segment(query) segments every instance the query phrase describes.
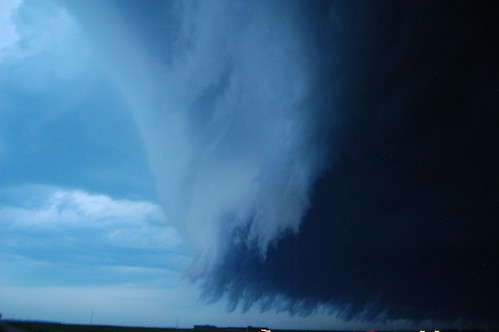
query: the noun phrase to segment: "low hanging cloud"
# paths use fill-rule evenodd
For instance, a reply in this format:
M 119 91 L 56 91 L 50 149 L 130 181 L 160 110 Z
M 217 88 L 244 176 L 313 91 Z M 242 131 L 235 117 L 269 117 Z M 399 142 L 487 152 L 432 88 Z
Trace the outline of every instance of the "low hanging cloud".
M 385 321 L 390 319 L 457 321 L 473 324 L 498 323 L 493 309 L 497 307 L 497 235 L 494 219 L 498 216 L 493 164 L 497 141 L 494 134 L 494 94 L 493 61 L 485 50 L 492 45 L 492 19 L 486 4 L 443 5 L 424 2 L 415 3 L 281 2 L 198 2 L 173 2 L 156 8 L 169 22 L 158 26 L 157 11 L 145 9 L 139 18 L 111 4 L 68 5 L 102 56 L 102 64 L 123 94 L 140 127 L 167 217 L 189 238 L 197 257 L 187 275 L 198 281 L 207 300 L 228 299 L 230 308 L 260 305 L 263 310 L 274 309 L 305 315 L 329 309 L 345 320 Z
M 173 227 L 165 225 L 166 221 L 163 213 L 158 205 L 144 201 L 116 200 L 108 196 L 93 194 L 85 192 L 51 187 L 28 186 L 0 192 L 5 203 L 0 208 L 0 221 L 2 233 L 2 262 L 6 264 L 14 256 L 20 256 L 15 260 L 52 264 L 62 262 L 69 265 L 68 272 L 77 271 L 85 266 L 89 269 L 99 266 L 130 264 L 130 267 L 157 267 L 159 261 L 161 266 L 176 269 L 185 265 L 184 261 L 187 254 L 182 238 Z M 27 203 L 19 205 L 18 195 L 31 196 Z M 8 203 L 9 197 L 13 197 L 12 203 Z M 81 278 L 75 277 L 76 283 Z

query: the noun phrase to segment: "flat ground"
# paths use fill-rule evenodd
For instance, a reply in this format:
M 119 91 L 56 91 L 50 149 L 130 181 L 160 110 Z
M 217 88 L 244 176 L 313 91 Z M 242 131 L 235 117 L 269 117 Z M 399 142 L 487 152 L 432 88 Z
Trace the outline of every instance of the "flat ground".
M 57 323 L 36 322 L 22 321 L 0 321 L 0 332 L 260 332 L 260 329 L 254 328 L 224 328 L 202 329 L 186 329 L 164 328 L 128 327 L 120 326 L 96 325 L 80 325 Z M 450 329 L 448 330 L 440 330 L 440 332 L 499 332 L 499 330 L 495 329 L 484 330 L 470 329 L 462 330 Z M 272 330 L 276 332 L 309 332 L 311 331 L 293 330 Z M 351 331 L 327 331 L 330 332 L 353 332 Z M 418 331 L 398 331 L 401 332 L 420 332 Z M 394 332 L 390 330 L 391 331 L 375 331 L 378 332 Z

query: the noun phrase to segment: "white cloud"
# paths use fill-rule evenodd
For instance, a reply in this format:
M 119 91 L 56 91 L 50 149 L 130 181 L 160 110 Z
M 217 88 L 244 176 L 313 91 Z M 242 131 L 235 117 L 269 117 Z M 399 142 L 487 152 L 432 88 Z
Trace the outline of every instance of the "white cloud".
M 133 225 L 138 228 L 150 225 L 165 223 L 165 218 L 160 207 L 150 202 L 123 200 L 115 200 L 108 196 L 97 194 L 90 194 L 82 191 L 54 189 L 39 206 L 33 208 L 21 207 L 11 207 L 7 206 L 0 209 L 0 221 L 11 224 L 13 228 L 44 227 L 70 227 L 74 225 L 99 228 L 108 227 L 129 227 Z M 169 232 L 175 232 L 171 228 Z
M 11 261 L 8 255 L 21 255 L 24 259 L 57 264 L 53 268 L 63 268 L 69 271 L 81 266 L 91 265 L 96 266 L 114 265 L 168 268 L 179 270 L 185 268 L 185 261 L 188 254 L 182 238 L 175 228 L 168 224 L 159 206 L 149 202 L 142 201 L 116 200 L 106 195 L 92 194 L 81 191 L 47 187 L 27 187 L 13 191 L 13 202 L 0 208 L 0 240 L 5 256 L 0 261 Z M 21 206 L 14 206 L 17 198 L 34 196 L 32 203 Z M 65 267 L 58 263 L 62 261 L 69 265 Z M 2 192 L 4 200 L 8 194 Z

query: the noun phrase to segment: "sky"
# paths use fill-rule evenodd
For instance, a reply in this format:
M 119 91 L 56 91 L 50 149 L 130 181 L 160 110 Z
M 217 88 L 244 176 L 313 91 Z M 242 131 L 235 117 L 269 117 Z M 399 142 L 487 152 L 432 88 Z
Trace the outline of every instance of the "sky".
M 207 324 L 219 326 L 262 326 L 292 329 L 437 329 L 465 327 L 498 328 L 499 232 L 498 129 L 497 3 L 492 1 L 221 1 L 104 0 L 88 2 L 72 0 L 4 0 L 0 1 L 0 291 L 0 310 L 4 318 L 134 326 L 179 327 Z

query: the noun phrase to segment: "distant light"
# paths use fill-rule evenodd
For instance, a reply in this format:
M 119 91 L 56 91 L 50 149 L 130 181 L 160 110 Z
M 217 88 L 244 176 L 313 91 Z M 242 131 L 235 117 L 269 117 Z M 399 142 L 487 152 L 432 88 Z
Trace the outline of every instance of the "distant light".
M 420 332 L 425 332 L 425 330 L 420 330 Z
M 262 328 L 261 331 L 262 332 L 272 332 L 272 330 L 270 329 L 266 329 Z
M 365 332 L 376 332 L 373 330 L 368 330 Z
M 441 332 L 439 330 L 435 330 L 434 332 Z

